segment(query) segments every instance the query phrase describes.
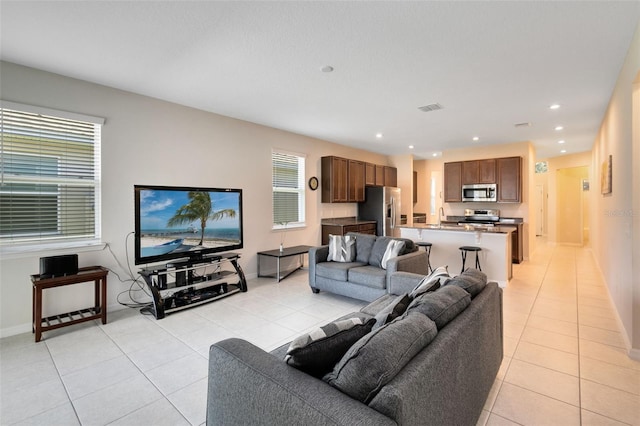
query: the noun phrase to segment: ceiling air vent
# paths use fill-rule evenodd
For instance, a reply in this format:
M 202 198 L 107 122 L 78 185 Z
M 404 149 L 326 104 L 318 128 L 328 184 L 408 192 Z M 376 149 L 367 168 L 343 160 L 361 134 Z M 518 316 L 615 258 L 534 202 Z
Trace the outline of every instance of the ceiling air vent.
M 443 106 L 441 104 L 437 103 L 428 105 L 418 107 L 418 109 L 424 112 L 428 112 L 432 111 L 439 110 L 443 109 Z
M 523 122 L 521 123 L 517 123 L 513 125 L 517 128 L 524 127 L 530 127 L 533 125 L 529 122 Z

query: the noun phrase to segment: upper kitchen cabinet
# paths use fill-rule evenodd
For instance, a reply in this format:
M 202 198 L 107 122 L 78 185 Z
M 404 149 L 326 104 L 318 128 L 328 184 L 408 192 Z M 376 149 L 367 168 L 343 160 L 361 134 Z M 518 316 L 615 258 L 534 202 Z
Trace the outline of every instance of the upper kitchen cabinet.
M 361 202 L 365 200 L 365 163 L 357 160 L 348 160 L 348 198 L 348 202 Z
M 466 161 L 462 162 L 462 184 L 494 183 L 496 183 L 496 159 L 487 159 L 483 160 Z
M 361 161 L 332 156 L 321 157 L 321 180 L 322 184 L 321 197 L 321 202 L 326 203 L 357 202 L 365 201 L 365 188 L 366 170 L 365 163 Z
M 377 166 L 375 164 L 369 163 L 365 163 L 365 185 L 368 186 L 376 186 L 376 170 Z
M 348 174 L 349 160 L 343 158 L 331 156 L 321 157 L 321 180 L 322 184 L 321 191 L 321 199 L 323 203 L 348 202 Z
M 462 202 L 462 162 L 444 163 L 444 202 Z
M 397 187 L 397 171 L 396 167 L 384 166 L 384 186 L 395 187 Z
M 498 194 L 497 199 L 498 202 L 509 203 L 521 203 L 522 185 L 521 168 L 522 161 L 521 157 L 508 157 L 506 158 L 500 158 L 496 159 L 496 166 L 498 178 L 497 187 Z
M 379 165 L 375 165 L 375 186 L 385 186 L 385 166 Z

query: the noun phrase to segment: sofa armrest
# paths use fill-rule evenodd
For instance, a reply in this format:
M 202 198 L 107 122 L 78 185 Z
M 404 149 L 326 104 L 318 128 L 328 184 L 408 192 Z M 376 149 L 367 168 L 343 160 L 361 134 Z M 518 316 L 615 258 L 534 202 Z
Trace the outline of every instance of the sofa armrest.
M 428 275 L 427 261 L 428 257 L 425 251 L 420 250 L 392 258 L 388 260 L 387 265 L 386 281 L 387 289 L 389 289 L 391 284 L 391 277 L 394 273 L 402 271 L 403 272 L 408 272 L 421 275 Z
M 404 272 L 395 272 L 390 275 L 390 281 L 388 289 L 388 293 L 396 295 L 401 295 L 410 293 L 425 277 L 425 275 L 417 274 L 409 272 Z
M 326 261 L 329 253 L 329 245 L 324 245 L 322 246 L 314 247 L 310 248 L 308 253 L 309 273 L 309 284 L 311 288 L 315 288 L 316 266 L 318 263 Z
M 327 425 L 395 425 L 395 422 L 364 404 L 349 397 L 321 380 L 308 375 L 288 365 L 283 361 L 244 340 L 233 338 L 216 343 L 210 347 L 207 404 L 207 425 L 271 425 L 282 424 Z

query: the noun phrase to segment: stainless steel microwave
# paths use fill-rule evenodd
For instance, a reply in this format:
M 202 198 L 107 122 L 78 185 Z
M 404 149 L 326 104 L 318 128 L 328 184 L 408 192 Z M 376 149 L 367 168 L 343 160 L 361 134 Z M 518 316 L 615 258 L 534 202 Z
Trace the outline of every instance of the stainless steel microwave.
M 468 184 L 462 186 L 462 202 L 497 202 L 497 184 Z

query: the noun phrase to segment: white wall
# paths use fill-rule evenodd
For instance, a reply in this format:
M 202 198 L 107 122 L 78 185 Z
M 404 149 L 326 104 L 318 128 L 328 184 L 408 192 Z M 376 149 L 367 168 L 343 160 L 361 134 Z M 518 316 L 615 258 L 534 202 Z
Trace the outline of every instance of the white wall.
M 638 261 L 640 257 L 638 239 L 640 235 L 639 205 L 640 190 L 637 171 L 640 167 L 639 143 L 637 134 L 633 144 L 634 116 L 636 121 L 635 132 L 639 131 L 637 122 L 640 115 L 640 110 L 633 110 L 633 97 L 634 83 L 640 83 L 640 25 L 636 31 L 617 81 L 593 148 L 591 165 L 595 190 L 591 194 L 593 208 L 590 225 L 592 246 L 624 330 L 624 338 L 634 357 L 640 360 L 640 265 Z M 607 195 L 600 194 L 601 163 L 612 154 L 612 193 Z
M 387 165 L 389 160 L 383 156 L 202 111 L 1 61 L 0 66 L 0 89 L 4 100 L 97 116 L 106 118 L 102 136 L 102 235 L 121 263 L 125 264 L 125 237 L 134 230 L 133 184 L 229 187 L 242 188 L 244 192 L 244 247 L 240 263 L 248 277 L 255 276 L 257 268 L 257 252 L 278 247 L 281 233 L 271 231 L 271 149 L 276 148 L 307 154 L 307 178 L 320 175 L 320 156 L 336 155 Z M 31 312 L 30 275 L 38 272 L 38 257 L 66 253 L 48 251 L 19 256 L 13 255 L 0 258 L 0 336 L 30 331 Z M 321 204 L 319 191 L 308 190 L 306 204 L 307 229 L 286 231 L 285 245 L 320 244 L 320 218 L 325 217 L 354 216 L 357 211 L 356 204 Z M 45 291 L 45 316 L 87 307 L 91 299 L 91 284 Z M 100 264 L 126 275 L 118 266 L 108 250 L 78 253 L 81 266 Z M 109 274 L 108 295 L 110 310 L 118 308 L 116 296 L 130 287 Z M 130 261 L 133 265 L 132 242 L 129 238 Z

